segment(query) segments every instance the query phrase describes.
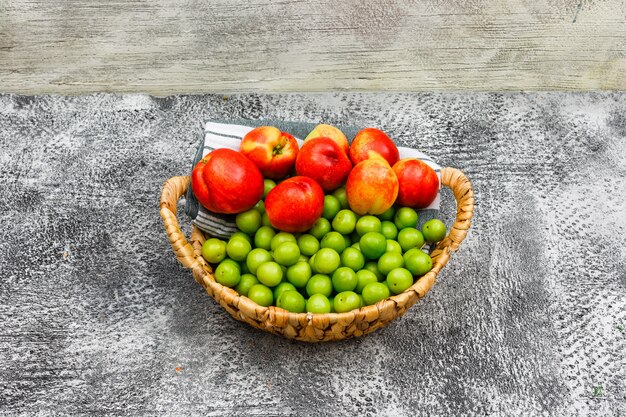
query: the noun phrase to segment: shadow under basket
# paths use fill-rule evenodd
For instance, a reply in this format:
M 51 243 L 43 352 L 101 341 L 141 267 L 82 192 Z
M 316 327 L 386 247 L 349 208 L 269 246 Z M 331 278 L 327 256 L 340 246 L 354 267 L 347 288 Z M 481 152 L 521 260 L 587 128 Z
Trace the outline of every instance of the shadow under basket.
M 470 181 L 460 170 L 448 167 L 441 170 L 441 185 L 449 188 L 453 191 L 457 206 L 456 219 L 448 234 L 435 248 L 431 254 L 433 265 L 432 270 L 418 279 L 410 288 L 400 294 L 392 296 L 375 304 L 348 312 L 319 314 L 307 313 L 292 313 L 274 306 L 263 307 L 235 291 L 216 282 L 211 267 L 201 256 L 201 247 L 206 238 L 205 233 L 193 226 L 189 242 L 181 231 L 176 215 L 178 200 L 185 194 L 189 183 L 189 177 L 181 176 L 168 179 L 163 188 L 160 201 L 160 213 L 175 255 L 182 265 L 191 270 L 196 281 L 202 285 L 208 294 L 236 319 L 247 323 L 254 327 L 292 339 L 307 342 L 338 341 L 367 334 L 386 325 L 406 312 L 417 300 L 425 295 L 433 285 L 437 275 L 447 263 L 452 252 L 457 250 L 467 233 L 471 223 L 474 205 L 474 195 Z

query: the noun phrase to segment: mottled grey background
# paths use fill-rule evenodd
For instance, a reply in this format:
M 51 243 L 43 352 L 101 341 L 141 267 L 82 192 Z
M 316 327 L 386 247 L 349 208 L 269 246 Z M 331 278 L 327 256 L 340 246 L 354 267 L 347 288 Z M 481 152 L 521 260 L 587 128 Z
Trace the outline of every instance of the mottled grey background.
M 142 95 L 96 95 L 73 97 L 0 95 L 0 276 L 0 415 L 309 415 L 547 415 L 626 415 L 626 93 L 598 94 L 425 94 L 213 95 L 158 98 Z M 476 195 L 475 221 L 467 239 L 441 274 L 433 290 L 401 319 L 366 337 L 335 344 L 311 345 L 292 342 L 248 327 L 228 316 L 176 262 L 157 213 L 160 188 L 169 176 L 187 174 L 197 140 L 194 133 L 205 118 L 271 118 L 382 127 L 400 144 L 414 146 L 434 156 L 442 165 L 461 168 L 472 180 Z M 449 193 L 443 203 L 448 223 L 455 212 Z

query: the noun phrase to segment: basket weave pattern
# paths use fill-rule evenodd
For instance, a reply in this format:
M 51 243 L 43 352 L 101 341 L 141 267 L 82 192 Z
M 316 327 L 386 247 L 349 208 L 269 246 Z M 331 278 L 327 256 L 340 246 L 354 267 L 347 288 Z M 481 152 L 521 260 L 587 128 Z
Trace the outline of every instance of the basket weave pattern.
M 211 267 L 201 256 L 201 247 L 206 238 L 203 232 L 194 226 L 188 242 L 181 230 L 176 216 L 178 200 L 184 195 L 189 185 L 189 177 L 173 177 L 167 180 L 163 188 L 160 201 L 160 213 L 175 255 L 182 265 L 191 270 L 196 281 L 203 286 L 207 293 L 235 318 L 257 328 L 289 338 L 307 342 L 336 341 L 364 335 L 384 326 L 405 313 L 417 300 L 425 295 L 433 285 L 437 275 L 447 263 L 452 252 L 457 250 L 468 232 L 473 214 L 474 196 L 470 181 L 460 170 L 453 168 L 443 168 L 441 172 L 441 184 L 452 189 L 457 203 L 456 219 L 448 234 L 436 247 L 431 254 L 433 265 L 432 270 L 420 278 L 406 291 L 370 306 L 343 313 L 314 314 L 310 313 L 291 313 L 275 306 L 265 307 L 260 306 L 245 296 L 241 296 L 235 291 L 216 282 Z

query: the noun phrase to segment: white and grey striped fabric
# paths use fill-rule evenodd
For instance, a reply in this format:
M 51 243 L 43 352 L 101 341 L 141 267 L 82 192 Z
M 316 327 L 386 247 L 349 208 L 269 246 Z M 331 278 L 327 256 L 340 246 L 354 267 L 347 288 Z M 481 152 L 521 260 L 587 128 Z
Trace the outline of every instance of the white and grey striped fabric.
M 204 127 L 204 141 L 202 145 L 202 153 L 198 152 L 194 164 L 213 150 L 220 148 L 228 148 L 239 151 L 240 142 L 243 137 L 256 126 L 238 124 L 211 122 L 207 122 Z M 187 212 L 193 219 L 193 224 L 210 235 L 218 238 L 227 239 L 237 230 L 234 220 L 234 215 L 226 215 L 214 213 L 199 205 L 196 210 L 190 209 L 190 204 L 197 204 L 194 197 L 192 193 L 188 193 Z M 422 160 L 434 169 L 440 175 L 440 166 L 435 163 L 432 158 L 417 150 L 405 147 L 398 147 L 400 158 L 416 158 Z M 421 222 L 437 216 L 440 204 L 440 194 L 436 198 L 430 206 L 418 212 Z M 290 130 L 297 140 L 300 146 L 303 142 Z M 194 218 L 194 211 L 198 212 Z

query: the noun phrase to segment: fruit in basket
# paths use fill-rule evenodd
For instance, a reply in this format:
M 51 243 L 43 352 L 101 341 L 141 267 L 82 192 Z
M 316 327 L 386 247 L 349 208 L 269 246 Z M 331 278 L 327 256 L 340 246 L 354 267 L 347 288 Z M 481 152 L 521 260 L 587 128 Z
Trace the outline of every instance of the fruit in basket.
M 287 232 L 303 232 L 311 228 L 322 215 L 324 204 L 324 192 L 318 183 L 310 178 L 302 176 L 295 176 L 283 181 L 270 191 L 265 200 L 265 207 L 266 213 L 272 226 L 280 230 Z
M 201 252 L 203 257 L 207 262 L 214 263 L 218 263 L 222 261 L 226 256 L 226 252 L 227 244 L 223 241 L 219 239 L 215 238 L 210 238 L 205 241 L 202 246 Z
M 235 220 L 238 228 L 243 232 L 252 235 L 261 227 L 262 223 L 262 215 L 260 211 L 254 208 L 238 214 L 237 215 Z M 263 203 L 260 200 L 259 203 Z
M 273 293 L 273 297 L 278 303 L 278 300 L 281 294 L 286 291 L 292 291 L 290 290 L 296 291 L 296 287 L 292 284 L 288 282 L 283 281 L 275 287 L 274 286 Z
M 403 256 L 406 269 L 410 271 L 414 276 L 421 276 L 429 272 L 432 268 L 432 260 L 429 255 L 419 249 L 415 248 L 407 251 Z
M 341 263 L 340 256 L 337 251 L 331 248 L 321 248 L 315 256 L 313 263 L 314 270 L 322 274 L 331 274 L 339 267 Z
M 330 138 L 336 142 L 345 153 L 347 156 L 349 152 L 349 144 L 347 139 L 345 135 L 342 131 L 335 127 L 327 124 L 319 124 L 309 133 L 305 139 L 305 141 L 316 138 L 321 137 L 326 137 Z
M 242 295 L 247 296 L 250 288 L 254 285 L 259 284 L 258 279 L 253 274 L 247 273 L 240 276 L 240 280 L 235 289 L 238 293 Z
M 334 299 L 334 310 L 338 313 L 347 312 L 359 308 L 361 304 L 361 301 L 359 295 L 352 291 L 345 291 L 337 294 Z
M 387 274 L 386 282 L 389 288 L 391 293 L 395 294 L 399 294 L 403 292 L 410 287 L 413 283 L 413 276 L 410 271 L 404 268 L 396 268 L 391 271 Z
M 277 306 L 291 312 L 296 313 L 300 313 L 305 311 L 306 302 L 304 298 L 298 291 L 293 290 L 289 290 L 283 292 L 277 299 Z
M 271 261 L 261 264 L 257 269 L 257 277 L 260 282 L 265 285 L 269 287 L 273 287 L 277 285 L 282 281 L 283 275 L 283 271 L 281 267 L 278 263 Z
M 447 231 L 445 225 L 441 220 L 437 219 L 431 219 L 425 223 L 422 227 L 422 232 L 425 240 L 430 243 L 436 243 L 444 239 L 446 235 Z
M 288 133 L 282 132 L 277 128 L 272 126 L 262 126 L 254 129 L 246 134 L 241 141 L 240 148 L 240 152 L 251 160 L 259 169 L 264 177 L 274 179 L 281 179 L 286 177 L 293 169 L 298 152 L 298 144 L 294 137 Z
M 355 289 L 356 293 L 362 293 L 362 290 L 369 284 L 375 282 L 379 282 L 378 277 L 372 272 L 366 269 L 362 269 L 356 273 L 357 279 L 357 285 Z
M 226 242 L 210 238 L 203 248 L 203 255 L 208 262 L 216 264 L 215 277 L 217 282 L 234 289 L 263 307 L 273 305 L 295 313 L 307 311 L 312 313 L 345 312 L 376 303 L 409 288 L 421 276 L 432 269 L 432 261 L 429 255 L 420 250 L 428 233 L 428 241 L 435 242 L 446 236 L 445 226 L 438 219 L 425 223 L 424 234 L 416 228 L 418 214 L 414 208 L 394 204 L 398 194 L 399 182 L 392 167 L 380 156 L 375 155 L 351 168 L 344 186 L 327 191 L 327 196 L 316 179 L 300 175 L 280 181 L 260 178 L 260 194 L 266 193 L 263 203 L 238 213 L 235 220 L 239 230 Z M 313 144 L 325 141 L 328 146 L 328 138 L 314 138 L 306 142 Z M 338 154 L 342 153 L 335 141 L 329 146 Z
M 259 305 L 266 307 L 270 306 L 274 302 L 272 290 L 266 286 L 262 284 L 256 284 L 249 288 L 247 297 Z
M 226 251 L 230 258 L 236 261 L 244 261 L 247 257 L 252 248 L 250 241 L 241 236 L 232 236 L 229 240 L 227 244 Z
M 337 213 L 342 209 L 340 201 L 335 196 L 331 195 L 326 195 L 324 201 L 324 206 L 323 217 L 329 220 L 333 220 Z
M 284 242 L 277 246 L 273 253 L 274 260 L 279 264 L 283 266 L 290 266 L 298 262 L 300 255 L 300 250 L 298 246 L 295 242 Z
M 387 242 L 385 237 L 381 233 L 375 232 L 368 232 L 361 237 L 359 241 L 360 250 L 363 254 L 365 258 L 373 260 L 377 259 L 381 256 L 386 252 Z
M 349 208 L 346 192 L 345 186 L 342 186 L 335 190 L 332 194 L 335 198 L 339 201 L 341 209 L 345 209 Z
M 241 268 L 238 263 L 231 259 L 224 259 L 217 267 L 215 271 L 215 278 L 217 282 L 225 286 L 230 287 L 234 287 L 239 284 L 241 276 Z
M 376 303 L 389 297 L 390 293 L 388 286 L 383 283 L 377 282 L 373 282 L 368 284 L 363 288 L 362 295 L 364 301 L 366 305 L 372 305 Z
M 399 231 L 406 228 L 413 228 L 417 225 L 418 219 L 418 215 L 416 211 L 412 208 L 408 207 L 400 207 L 396 212 L 394 216 L 394 223 Z
M 355 165 L 365 160 L 373 158 L 384 158 L 392 167 L 399 159 L 399 152 L 393 141 L 381 130 L 374 128 L 367 128 L 358 132 L 352 142 L 349 152 L 351 161 Z
M 194 167 L 191 177 L 191 186 L 194 194 L 200 203 L 209 210 L 217 213 L 232 214 L 243 212 L 255 206 L 262 196 L 264 187 L 262 174 L 256 166 L 249 159 L 239 152 L 224 147 L 213 151 L 207 155 Z
M 424 244 L 425 240 L 422 233 L 418 230 L 412 227 L 408 227 L 403 229 L 399 232 L 397 237 L 397 241 L 401 247 L 403 252 L 405 252 L 413 248 L 421 248 Z
M 295 264 L 287 268 L 286 275 L 288 281 L 296 287 L 300 288 L 304 288 L 308 282 L 312 275 L 311 266 L 306 262 L 300 261 Z
M 300 239 L 295 239 L 301 252 L 296 264 L 288 266 L 276 264 L 263 279 L 273 287 L 262 284 L 260 279 L 252 274 L 247 262 L 234 260 L 230 272 L 226 268 L 229 262 L 221 266 L 222 279 L 239 275 L 239 283 L 230 289 L 217 282 L 216 268 L 220 265 L 213 262 L 205 263 L 198 256 L 199 245 L 209 235 L 193 230 L 190 242 L 194 249 L 194 258 L 190 257 L 189 247 L 176 220 L 176 205 L 185 192 L 192 191 L 187 177 L 178 177 L 167 181 L 162 191 L 160 213 L 176 256 L 185 267 L 193 270 L 195 277 L 220 304 L 235 318 L 258 328 L 290 338 L 308 342 L 344 339 L 363 335 L 387 324 L 404 313 L 417 299 L 429 290 L 433 280 L 448 260 L 447 253 L 464 239 L 473 213 L 474 197 L 469 181 L 461 172 L 452 168 L 444 168 L 441 175 L 442 183 L 454 190 L 457 206 L 457 221 L 454 232 L 455 242 L 445 237 L 434 251 L 435 266 L 426 276 L 418 276 L 421 267 L 416 256 L 406 256 L 403 267 L 388 269 L 399 265 L 397 256 L 383 257 L 380 268 L 377 261 L 364 257 L 359 236 L 378 232 L 385 241 L 385 253 L 403 253 L 402 248 L 397 241 L 399 231 L 393 220 L 396 208 L 392 206 L 376 216 L 380 222 L 359 214 L 354 232 L 342 236 L 346 249 L 339 256 L 339 268 L 349 268 L 363 278 L 360 294 L 357 288 L 347 294 L 338 293 L 336 288 L 327 297 L 323 294 L 313 294 L 305 304 L 305 310 L 312 313 L 289 313 L 279 307 L 260 307 L 280 305 L 285 309 L 301 311 L 301 307 L 294 309 L 274 299 L 274 292 L 281 282 L 290 282 L 296 290 L 284 291 L 275 298 L 291 293 L 307 297 L 305 290 L 312 276 L 319 273 L 320 242 L 332 229 L 332 223 L 337 212 L 336 204 L 329 206 L 324 217 L 313 223 L 315 227 L 296 234 L 296 238 L 307 235 L 302 242 L 308 253 L 300 248 Z M 262 214 L 261 227 L 255 231 L 259 217 L 248 219 L 253 226 L 245 227 L 245 216 L 240 217 L 240 223 L 251 246 L 263 245 L 265 250 L 270 253 L 272 239 L 278 231 L 272 226 L 264 206 L 264 199 L 252 206 Z M 411 275 L 409 284 L 414 286 L 399 295 L 388 298 L 394 280 L 401 282 L 407 273 Z M 346 188 L 340 187 L 332 193 L 342 210 L 349 208 Z M 310 315 L 339 311 L 339 316 L 332 314 L 328 318 Z M 345 302 L 350 297 L 354 303 L 346 309 Z M 272 261 L 267 261 L 268 266 L 277 260 L 272 255 Z M 352 275 L 345 274 L 348 283 Z M 388 272 L 384 277 L 379 269 Z M 361 311 L 347 311 L 361 307 Z M 335 324 L 329 328 L 328 320 Z M 437 240 L 440 235 L 428 239 Z M 321 249 L 333 250 L 330 246 Z M 421 223 L 426 220 L 420 215 Z
M 406 158 L 397 162 L 392 168 L 398 179 L 399 186 L 399 190 L 397 198 L 397 204 L 403 206 L 419 208 L 426 208 L 433 202 L 437 195 L 439 188 L 439 180 L 435 170 L 422 161 L 417 159 Z
M 330 138 L 324 137 L 307 140 L 298 153 L 295 166 L 297 175 L 310 177 L 319 183 L 323 190 L 327 192 L 335 190 L 343 184 L 348 176 L 352 168 L 352 164 L 346 154 L 335 141 Z
M 331 313 L 331 304 L 328 298 L 322 294 L 315 294 L 307 299 L 305 310 L 312 313 Z
M 306 293 L 310 296 L 317 294 L 322 294 L 328 297 L 332 294 L 333 288 L 331 279 L 328 275 L 322 274 L 316 274 L 310 278 L 306 286 Z
M 394 172 L 386 161 L 379 159 L 368 159 L 357 164 L 352 170 L 347 178 L 346 187 L 347 200 L 350 207 L 353 211 L 360 215 L 369 214 L 381 214 L 388 210 L 395 202 L 398 192 L 398 181 Z

